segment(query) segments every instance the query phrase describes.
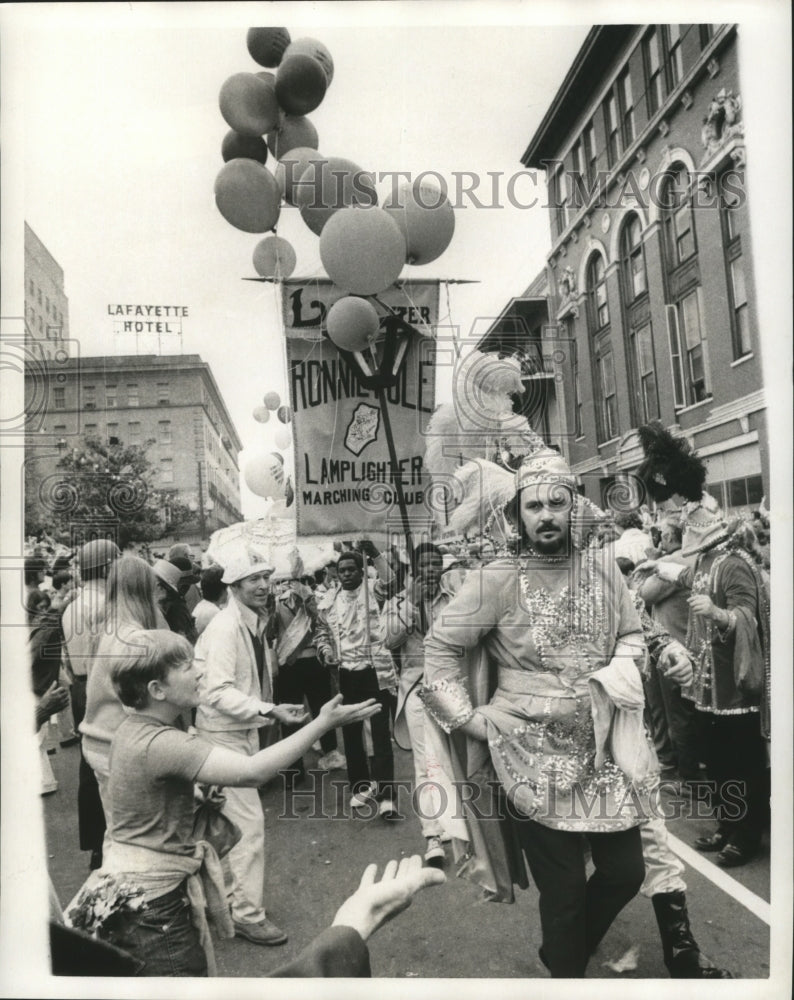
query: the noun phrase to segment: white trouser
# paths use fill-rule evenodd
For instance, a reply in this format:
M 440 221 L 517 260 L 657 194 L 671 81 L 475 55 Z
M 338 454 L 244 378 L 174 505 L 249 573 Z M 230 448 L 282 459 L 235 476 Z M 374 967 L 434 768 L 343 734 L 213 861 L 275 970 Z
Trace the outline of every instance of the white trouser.
M 441 836 L 443 829 L 438 819 L 441 804 L 438 789 L 428 782 L 426 759 L 425 728 L 425 715 L 424 706 L 418 694 L 420 685 L 416 685 L 407 696 L 403 708 L 410 738 L 415 772 L 415 779 L 417 792 L 413 806 L 418 812 L 421 827 L 424 837 Z
M 258 788 L 237 788 L 225 786 L 223 790 L 226 800 L 223 810 L 224 814 L 238 826 L 242 835 L 241 840 L 229 853 L 227 857 L 232 878 L 231 910 L 233 921 L 240 923 L 261 923 L 265 918 L 264 894 L 265 858 L 265 823 Z M 225 731 L 200 730 L 200 735 L 210 743 L 250 756 L 259 751 L 258 728 L 245 730 Z
M 643 822 L 640 826 L 643 854 L 646 872 L 640 892 L 647 897 L 651 897 L 655 894 L 686 890 L 686 883 L 683 878 L 684 865 L 669 846 L 665 821 L 661 816 Z

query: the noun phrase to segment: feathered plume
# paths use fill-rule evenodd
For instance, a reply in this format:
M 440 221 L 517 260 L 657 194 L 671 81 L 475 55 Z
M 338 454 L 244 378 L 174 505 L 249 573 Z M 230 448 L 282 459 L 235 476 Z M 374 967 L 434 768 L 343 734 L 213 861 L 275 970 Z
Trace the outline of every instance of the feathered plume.
M 706 466 L 694 453 L 687 439 L 674 437 L 658 421 L 639 427 L 638 432 L 645 456 L 637 474 L 644 482 L 650 496 L 656 501 L 664 501 L 674 494 L 679 494 L 691 502 L 701 501 L 706 477 Z
M 474 351 L 457 366 L 453 386 L 453 402 L 439 405 L 428 424 L 425 464 L 434 482 L 446 482 L 466 460 L 487 460 L 506 450 L 515 455 L 526 455 L 543 446 L 543 441 L 532 429 L 526 418 L 513 412 L 512 394 L 523 392 L 520 365 L 515 358 L 498 359 L 495 355 Z
M 515 490 L 515 475 L 508 469 L 483 459 L 474 459 L 455 470 L 455 479 L 459 482 L 462 499 L 450 517 L 449 525 L 457 534 L 469 536 L 482 534 L 487 526 L 493 522 L 498 533 L 506 534 L 507 530 L 503 524 L 503 508 L 513 497 Z

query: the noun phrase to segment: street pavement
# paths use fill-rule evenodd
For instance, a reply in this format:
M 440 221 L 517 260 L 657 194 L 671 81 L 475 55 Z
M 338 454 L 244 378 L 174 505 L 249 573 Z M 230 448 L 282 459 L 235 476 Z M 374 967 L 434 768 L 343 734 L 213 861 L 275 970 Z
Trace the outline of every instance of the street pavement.
M 286 946 L 264 948 L 239 939 L 215 942 L 219 976 L 260 977 L 296 955 L 332 920 L 338 905 L 356 888 L 365 866 L 375 861 L 381 869 L 387 860 L 423 851 L 424 844 L 417 819 L 410 814 L 410 796 L 403 791 L 398 805 L 407 818 L 391 822 L 378 818 L 350 817 L 343 772 L 317 773 L 290 795 L 275 781 L 262 792 L 266 821 L 266 903 L 269 917 L 290 935 Z M 537 956 L 540 934 L 536 890 L 519 891 L 514 905 L 482 902 L 478 888 L 456 876 L 450 859 L 447 883 L 417 896 L 410 909 L 382 928 L 370 942 L 372 970 L 375 977 L 490 978 L 548 978 Z M 708 876 L 722 878 L 727 888 L 743 886 L 762 899 L 769 901 L 769 848 L 766 840 L 761 855 L 744 867 L 725 873 L 699 854 L 706 875 L 687 866 L 688 902 L 694 933 L 703 951 L 740 978 L 766 978 L 769 971 L 769 927 Z M 78 748 L 59 748 L 50 758 L 60 790 L 43 798 L 49 872 L 62 905 L 70 901 L 88 874 L 88 854 L 79 851 L 76 812 Z M 651 901 L 639 895 L 620 914 L 588 966 L 588 978 L 668 978 Z M 668 830 L 686 845 L 714 828 L 707 819 L 672 819 Z M 410 754 L 395 748 L 396 778 L 407 780 L 413 775 Z M 316 755 L 310 752 L 305 759 L 310 769 L 316 761 Z M 620 972 L 620 960 L 630 967 Z

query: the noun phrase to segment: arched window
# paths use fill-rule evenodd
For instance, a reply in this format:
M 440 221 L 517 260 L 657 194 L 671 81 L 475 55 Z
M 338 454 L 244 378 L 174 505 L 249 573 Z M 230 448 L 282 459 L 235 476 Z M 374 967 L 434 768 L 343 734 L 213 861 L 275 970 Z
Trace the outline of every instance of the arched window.
M 591 332 L 595 332 L 609 324 L 609 312 L 604 263 L 603 258 L 598 254 L 594 254 L 588 268 L 588 299 L 589 303 Z
M 666 309 L 674 391 L 674 409 L 680 409 L 703 402 L 711 397 L 707 335 L 702 323 L 703 316 L 695 224 L 690 195 L 690 177 L 685 165 L 678 163 L 670 168 L 661 189 L 661 204 L 665 249 Z
M 599 253 L 595 253 L 588 265 L 587 274 L 588 325 L 592 343 L 594 399 L 595 403 L 597 440 L 601 443 L 617 436 L 619 432 L 615 373 L 611 346 L 610 321 L 604 260 Z
M 642 240 L 642 226 L 638 216 L 634 213 L 624 227 L 622 242 L 622 259 L 624 282 L 624 295 L 627 302 L 631 302 L 647 290 L 646 272 Z
M 678 163 L 669 171 L 662 188 L 663 196 L 661 201 L 663 212 L 665 237 L 668 266 L 673 267 L 683 263 L 696 253 L 695 231 L 691 203 L 689 173 L 684 165 Z
M 621 235 L 621 289 L 626 339 L 626 352 L 630 386 L 630 405 L 632 426 L 637 426 L 659 417 L 657 377 L 650 311 L 642 237 L 642 225 L 639 216 L 634 213 L 627 217 Z

